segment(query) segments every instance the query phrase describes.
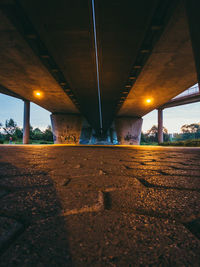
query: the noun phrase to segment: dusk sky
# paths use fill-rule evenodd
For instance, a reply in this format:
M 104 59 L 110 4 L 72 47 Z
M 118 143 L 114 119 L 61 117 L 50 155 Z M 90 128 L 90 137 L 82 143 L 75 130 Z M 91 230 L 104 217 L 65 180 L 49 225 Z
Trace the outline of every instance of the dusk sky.
M 164 112 L 164 125 L 168 130 L 169 133 L 181 132 L 180 131 L 181 126 L 185 124 L 196 123 L 200 123 L 200 102 L 197 103 L 185 105 L 177 107 L 165 109 Z M 0 94 L 0 122 L 4 124 L 6 119 L 12 118 L 16 121 L 18 126 L 22 128 L 23 122 L 23 101 L 15 98 Z M 50 112 L 49 112 L 35 104 L 31 103 L 31 114 L 30 118 L 31 126 L 38 127 L 43 131 L 50 123 Z M 157 111 L 155 110 L 143 117 L 144 120 L 142 129 L 144 133 L 145 132 L 150 129 L 152 125 L 157 124 Z

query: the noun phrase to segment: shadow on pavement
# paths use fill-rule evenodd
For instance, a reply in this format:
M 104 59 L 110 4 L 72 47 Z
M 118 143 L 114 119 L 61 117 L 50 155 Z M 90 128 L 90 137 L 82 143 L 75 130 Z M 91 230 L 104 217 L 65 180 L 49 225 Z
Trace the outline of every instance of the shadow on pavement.
M 7 162 L 0 162 L 0 198 L 1 202 L 0 213 L 0 227 L 1 231 L 0 244 L 1 266 L 72 266 L 72 260 L 69 252 L 68 235 L 65 218 L 60 215 L 62 206 L 52 180 L 49 175 L 36 169 L 33 171 L 26 169 L 19 170 L 16 166 Z

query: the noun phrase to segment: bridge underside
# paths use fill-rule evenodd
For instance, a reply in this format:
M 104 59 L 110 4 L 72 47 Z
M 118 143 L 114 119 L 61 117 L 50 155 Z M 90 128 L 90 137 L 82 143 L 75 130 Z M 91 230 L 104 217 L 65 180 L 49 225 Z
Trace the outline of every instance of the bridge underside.
M 197 77 L 195 67 L 195 59 L 198 73 L 198 56 L 193 57 L 193 52 L 189 30 L 188 21 L 192 38 L 194 51 L 199 39 L 195 38 L 199 32 L 200 24 L 196 19 L 194 29 L 191 28 L 194 23 L 191 17 L 197 17 L 196 10 L 199 4 L 196 0 L 191 1 L 165 0 L 116 1 L 96 0 L 95 6 L 97 41 L 103 130 L 106 132 L 116 117 L 124 117 L 139 118 L 156 108 L 161 106 L 175 96 L 197 82 Z M 14 95 L 33 102 L 56 114 L 75 114 L 84 116 L 92 127 L 98 132 L 101 128 L 100 121 L 100 111 L 98 99 L 96 63 L 95 58 L 94 36 L 91 1 L 75 1 L 60 0 L 59 3 L 54 1 L 27 0 L 2 0 L 0 7 L 0 17 L 1 21 L 0 32 L 0 92 Z M 42 91 L 43 97 L 35 98 L 34 91 Z M 145 99 L 150 99 L 151 103 L 147 104 Z

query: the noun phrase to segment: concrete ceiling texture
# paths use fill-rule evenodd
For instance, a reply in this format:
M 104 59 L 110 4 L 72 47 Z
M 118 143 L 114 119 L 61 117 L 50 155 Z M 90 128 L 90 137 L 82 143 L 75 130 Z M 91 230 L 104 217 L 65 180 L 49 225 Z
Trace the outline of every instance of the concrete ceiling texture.
M 54 113 L 82 114 L 97 131 L 100 127 L 99 114 L 100 116 L 97 79 L 97 70 L 96 66 L 92 6 L 92 0 L 17 0 L 0 0 L 0 92 L 9 94 L 29 100 Z M 197 79 L 184 4 L 182 0 L 94 0 L 95 9 L 100 91 L 100 101 L 102 113 L 103 129 L 107 129 L 116 116 L 124 116 L 141 117 L 154 109 L 159 107 L 184 90 L 196 83 Z M 34 95 L 35 90 L 42 92 L 42 97 L 38 98 Z M 151 102 L 147 103 L 148 98 Z

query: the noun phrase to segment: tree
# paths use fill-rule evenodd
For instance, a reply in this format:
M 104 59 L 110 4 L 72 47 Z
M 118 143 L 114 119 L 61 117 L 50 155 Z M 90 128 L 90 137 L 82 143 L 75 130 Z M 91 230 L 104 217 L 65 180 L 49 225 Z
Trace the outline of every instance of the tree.
M 17 125 L 15 121 L 11 118 L 8 120 L 6 120 L 5 125 L 5 127 L 3 128 L 7 136 L 12 136 L 14 133 L 17 127 Z
M 46 141 L 53 141 L 53 135 L 52 130 L 50 125 L 49 124 L 43 134 L 43 139 Z
M 13 137 L 16 139 L 22 139 L 23 135 L 23 130 L 21 128 L 17 127 L 16 128 L 14 134 L 13 132 Z
M 151 142 L 157 142 L 158 140 L 158 127 L 155 125 L 153 125 L 150 130 L 147 131 L 147 135 L 146 139 L 150 141 Z M 169 136 L 167 128 L 163 127 L 163 133 L 164 141 L 169 141 Z
M 200 123 L 194 123 L 190 124 L 186 124 L 181 127 L 181 132 L 182 130 L 183 135 L 182 135 L 184 140 L 189 139 L 195 139 L 200 138 Z
M 157 135 L 158 131 L 158 127 L 155 125 L 153 125 L 151 129 L 148 131 L 147 132 L 148 135 L 155 135 L 153 136 Z M 168 134 L 168 130 L 164 127 L 163 128 L 163 133 Z
M 142 131 L 141 134 L 141 143 L 147 142 L 146 137 L 146 133 L 145 135 Z
M 182 126 L 181 129 L 182 132 L 185 133 L 195 133 L 200 132 L 200 123 L 195 123 L 191 124 L 187 125 L 187 124 Z
M 37 140 L 42 140 L 43 138 L 43 132 L 38 128 L 36 128 L 32 130 L 32 138 L 30 139 Z

